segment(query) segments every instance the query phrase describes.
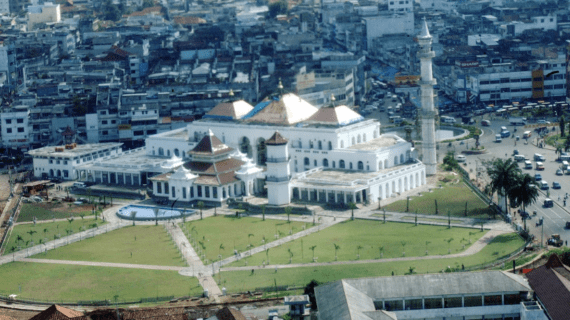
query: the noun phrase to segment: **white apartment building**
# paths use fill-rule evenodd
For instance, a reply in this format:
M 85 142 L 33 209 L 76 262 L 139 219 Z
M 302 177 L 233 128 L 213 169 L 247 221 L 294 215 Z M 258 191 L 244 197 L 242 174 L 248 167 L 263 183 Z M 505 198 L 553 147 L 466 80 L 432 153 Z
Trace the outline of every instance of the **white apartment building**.
M 0 0 L 0 14 L 10 14 L 10 1 L 8 0 Z
M 57 23 L 61 21 L 61 13 L 59 4 L 55 4 L 51 2 L 46 2 L 41 5 L 32 5 L 28 6 L 28 32 L 34 29 L 36 24 L 47 23 Z
M 353 72 L 350 70 L 319 70 L 306 73 L 301 73 L 296 76 L 296 80 L 295 87 L 300 97 L 314 106 L 319 108 L 332 103 L 331 97 L 334 96 L 336 104 L 341 105 L 354 106 L 355 99 L 354 80 Z
M 386 35 L 397 34 L 407 34 L 413 37 L 414 33 L 414 16 L 413 12 L 403 12 L 399 13 L 383 13 L 377 16 L 371 17 L 365 17 L 363 18 L 366 28 L 367 48 L 371 47 L 375 38 L 379 38 Z
M 413 7 L 414 1 L 412 0 L 389 0 L 388 3 L 388 10 L 392 12 L 413 12 Z
M 516 21 L 503 25 L 501 25 L 499 29 L 502 36 L 505 37 L 515 37 L 521 35 L 525 30 L 536 29 L 540 29 L 544 31 L 551 30 L 557 30 L 557 16 L 553 14 L 554 15 L 532 17 L 531 20 L 533 22 L 526 23 L 524 22 Z
M 16 106 L 0 113 L 0 117 L 2 132 L 2 144 L 6 147 L 19 148 L 27 150 L 30 142 L 29 129 L 29 107 L 24 105 L 22 106 Z

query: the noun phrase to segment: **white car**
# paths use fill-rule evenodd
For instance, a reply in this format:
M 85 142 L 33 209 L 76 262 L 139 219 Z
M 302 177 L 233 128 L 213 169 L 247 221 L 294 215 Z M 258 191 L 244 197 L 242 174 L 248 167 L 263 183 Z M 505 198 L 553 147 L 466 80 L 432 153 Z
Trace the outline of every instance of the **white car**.
M 538 119 L 537 124 L 550 124 L 550 122 L 545 120 L 539 120 Z
M 464 162 L 466 161 L 466 157 L 463 155 L 457 155 L 456 158 L 457 162 Z

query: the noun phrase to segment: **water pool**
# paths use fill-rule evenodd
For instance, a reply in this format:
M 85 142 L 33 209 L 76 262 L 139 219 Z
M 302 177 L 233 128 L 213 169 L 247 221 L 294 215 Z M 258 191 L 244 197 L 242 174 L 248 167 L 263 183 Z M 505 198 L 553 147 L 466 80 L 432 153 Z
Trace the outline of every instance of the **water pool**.
M 128 220 L 132 220 L 133 218 L 131 215 L 132 212 L 136 212 L 135 219 L 139 221 L 154 220 L 163 220 L 180 218 L 184 216 L 189 216 L 195 213 L 195 210 L 190 210 L 172 209 L 164 207 L 160 207 L 140 205 L 128 205 L 119 209 L 116 214 L 119 218 Z M 158 214 L 159 215 L 155 216 L 155 209 L 158 209 Z

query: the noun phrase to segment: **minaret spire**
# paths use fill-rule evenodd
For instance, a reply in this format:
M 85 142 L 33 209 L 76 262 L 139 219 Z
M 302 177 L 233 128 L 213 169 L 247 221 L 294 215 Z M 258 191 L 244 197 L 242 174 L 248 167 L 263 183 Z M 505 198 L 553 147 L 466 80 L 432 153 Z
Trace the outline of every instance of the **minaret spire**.
M 435 137 L 435 118 L 437 114 L 434 104 L 434 97 L 433 88 L 436 83 L 432 73 L 432 60 L 436 54 L 431 50 L 432 36 L 430 35 L 426 20 L 424 18 L 421 34 L 417 37 L 420 48 L 418 55 L 421 62 L 421 79 L 420 83 L 421 89 L 421 112 L 420 114 L 422 126 L 422 160 L 426 167 L 426 175 L 435 175 L 437 168 L 436 140 Z

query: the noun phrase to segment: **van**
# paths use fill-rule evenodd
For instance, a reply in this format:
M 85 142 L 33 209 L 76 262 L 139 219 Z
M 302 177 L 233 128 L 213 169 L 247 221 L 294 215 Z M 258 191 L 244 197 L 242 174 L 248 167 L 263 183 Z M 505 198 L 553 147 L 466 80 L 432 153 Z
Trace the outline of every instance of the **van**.
M 537 161 L 545 161 L 545 157 L 542 155 L 537 153 L 535 154 L 534 155 L 534 160 Z
M 548 190 L 549 188 L 548 182 L 543 180 L 537 182 L 540 189 L 543 190 Z
M 532 169 L 533 167 L 532 162 L 529 160 L 527 160 L 523 163 L 525 164 L 524 168 L 527 169 Z
M 501 133 L 501 137 L 504 138 L 505 138 L 510 136 L 510 132 L 508 130 L 506 131 L 502 131 Z
M 389 119 L 390 123 L 394 123 L 396 121 L 394 120 L 402 117 L 394 115 L 392 116 L 390 116 Z
M 514 158 L 517 162 L 520 162 L 525 161 L 525 156 L 523 155 L 518 154 L 520 155 L 515 155 Z
M 83 189 L 87 187 L 85 183 L 81 182 L 75 182 L 74 184 L 73 182 L 72 188 L 79 189 Z
M 536 162 L 536 168 L 534 169 L 539 170 L 543 170 L 545 169 L 543 163 L 541 162 Z
M 501 128 L 501 132 L 507 131 L 507 127 L 506 126 L 502 126 Z
M 495 142 L 501 142 L 502 140 L 501 136 L 500 134 L 496 134 L 495 138 Z
M 569 166 L 569 162 L 567 161 L 562 161 L 562 164 L 563 170 L 567 170 Z
M 560 155 L 560 160 L 563 161 L 569 161 L 570 163 L 570 155 L 566 154 L 567 155 Z
M 546 208 L 553 207 L 553 200 L 548 198 L 544 200 L 543 206 Z
M 450 124 L 455 124 L 456 122 L 456 120 L 454 118 L 450 117 L 442 117 L 441 120 L 443 123 Z
M 523 134 L 523 139 L 527 139 L 531 137 L 532 134 L 531 131 L 525 131 Z

